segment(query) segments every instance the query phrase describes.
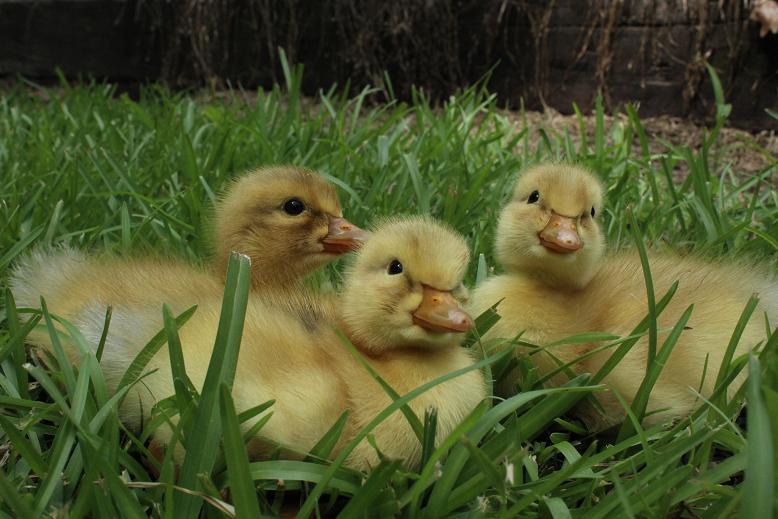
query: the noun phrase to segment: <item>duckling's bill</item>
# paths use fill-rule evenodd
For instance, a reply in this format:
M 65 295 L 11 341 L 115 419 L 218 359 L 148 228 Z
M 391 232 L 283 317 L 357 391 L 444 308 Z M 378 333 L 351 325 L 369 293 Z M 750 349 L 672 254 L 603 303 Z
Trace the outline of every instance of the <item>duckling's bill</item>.
M 370 235 L 370 233 L 358 227 L 343 217 L 330 217 L 329 222 L 328 234 L 321 241 L 325 252 L 330 252 L 340 254 L 355 250 L 362 246 L 366 242 Z
M 544 229 L 539 233 L 539 237 L 541 245 L 555 252 L 562 253 L 571 253 L 580 250 L 584 245 L 577 229 L 577 218 L 565 216 L 552 212 L 552 215 Z
M 444 291 L 436 289 L 427 285 L 423 285 L 423 298 L 421 304 L 412 314 L 414 323 L 432 332 L 445 333 L 465 333 L 474 327 L 474 323 L 470 315 L 461 308 L 459 303 L 450 291 Z

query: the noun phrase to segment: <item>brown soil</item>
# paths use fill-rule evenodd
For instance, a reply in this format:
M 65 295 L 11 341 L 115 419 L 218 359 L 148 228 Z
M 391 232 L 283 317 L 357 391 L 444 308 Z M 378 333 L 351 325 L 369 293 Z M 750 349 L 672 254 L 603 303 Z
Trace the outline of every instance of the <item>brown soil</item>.
M 748 176 L 763 172 L 765 169 L 778 163 L 778 136 L 774 130 L 766 130 L 754 133 L 732 128 L 724 127 L 716 140 L 716 158 L 721 166 L 729 163 L 734 173 Z M 667 152 L 667 146 L 663 144 L 690 146 L 695 149 L 699 149 L 703 141 L 703 136 L 709 133 L 710 129 L 700 124 L 677 117 L 669 116 L 640 118 L 647 136 L 649 149 L 652 154 Z M 532 130 L 541 128 L 562 134 L 567 130 L 575 144 L 579 144 L 581 140 L 578 120 L 575 115 L 564 115 L 552 109 L 548 109 L 544 112 L 526 112 L 522 114 L 515 112 L 505 112 L 506 116 L 516 124 L 517 128 L 522 129 L 526 123 Z M 607 137 L 615 124 L 627 124 L 627 116 L 622 114 L 615 116 L 605 115 L 604 122 Z M 594 140 L 595 118 L 592 114 L 583 117 L 587 132 L 587 138 L 591 146 Z M 531 145 L 536 146 L 541 138 L 538 131 L 530 131 Z M 635 154 L 640 155 L 639 142 L 636 135 L 633 144 Z M 772 176 L 774 185 L 778 185 L 778 170 Z M 680 167 L 677 172 L 681 177 L 685 173 Z

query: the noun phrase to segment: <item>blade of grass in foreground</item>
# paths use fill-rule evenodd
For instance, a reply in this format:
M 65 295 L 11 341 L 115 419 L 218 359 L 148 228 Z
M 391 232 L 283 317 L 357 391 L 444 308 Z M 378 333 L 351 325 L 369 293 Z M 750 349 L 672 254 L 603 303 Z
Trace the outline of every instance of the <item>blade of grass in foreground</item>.
M 143 370 L 151 359 L 167 341 L 167 331 L 163 328 L 154 336 L 134 359 L 124 374 L 118 386 L 119 388 L 134 383 L 140 376 Z M 178 329 L 189 320 L 196 310 L 196 306 L 193 306 L 182 313 L 175 319 Z
M 747 455 L 747 461 L 743 486 L 742 515 L 747 518 L 773 517 L 775 468 L 773 464 L 773 452 L 772 433 L 767 410 L 761 394 L 761 380 L 760 365 L 757 359 L 751 356 L 749 360 L 749 375 L 747 393 L 748 408 L 747 423 L 748 436 Z
M 192 399 L 195 390 L 188 376 L 186 375 L 184 359 L 177 327 L 167 304 L 163 304 L 163 315 L 164 325 L 167 336 L 167 340 L 171 370 L 171 374 L 174 380 L 175 394 L 178 407 L 180 413 L 184 413 Z
M 349 413 L 346 409 L 341 415 L 337 421 L 333 425 L 319 440 L 310 451 L 310 457 L 321 459 L 325 459 L 329 457 L 336 445 L 345 427 Z
M 18 518 L 23 519 L 33 519 L 41 516 L 38 514 L 33 512 L 25 501 L 7 478 L 4 472 L 0 470 L 0 496 L 2 496 L 4 502 L 8 504 L 12 510 L 16 513 Z
M 658 315 L 656 308 L 655 295 L 648 256 L 644 245 L 634 213 L 630 211 L 630 219 L 633 238 L 639 254 L 645 281 L 647 296 L 648 322 L 648 345 L 646 366 L 647 372 L 650 368 L 656 355 L 658 329 L 657 320 Z
M 651 362 L 644 378 L 633 400 L 631 408 L 635 415 L 638 422 L 642 421 L 645 415 L 651 391 L 659 377 L 671 353 L 690 318 L 694 308 L 691 304 L 683 314 L 670 333 L 664 343 L 659 353 Z M 618 434 L 617 441 L 624 439 L 631 435 L 635 430 L 631 420 L 625 420 Z
M 370 516 L 370 509 L 373 500 L 385 487 L 395 473 L 401 467 L 401 460 L 382 461 L 370 474 L 368 479 L 337 517 L 345 519 L 353 519 Z
M 318 463 L 287 460 L 276 460 L 272 461 L 253 462 L 249 465 L 252 479 L 256 481 L 263 480 L 304 481 L 318 483 L 329 472 L 329 467 Z M 356 494 L 361 486 L 362 474 L 351 469 L 341 468 L 328 481 L 328 486 L 341 492 L 352 495 Z
M 188 437 L 187 450 L 181 472 L 180 486 L 196 491 L 201 488 L 200 475 L 210 473 L 216 458 L 218 444 L 221 431 L 218 402 L 218 389 L 223 383 L 231 390 L 237 362 L 249 292 L 251 263 L 247 256 L 234 253 L 230 257 L 219 325 L 213 351 L 196 413 Z M 202 505 L 202 499 L 188 494 L 178 493 L 175 497 L 174 504 L 177 517 L 196 517 Z
M 724 354 L 715 383 L 714 387 L 719 387 L 722 383 L 728 371 L 737 346 L 740 342 L 742 334 L 759 302 L 758 296 L 752 295 L 742 313 L 734 330 Z M 726 401 L 726 393 L 722 393 L 722 396 L 712 403 L 722 406 Z
M 37 323 L 40 319 L 40 316 L 35 316 L 25 325 L 30 327 L 22 329 L 13 295 L 10 289 L 6 288 L 4 292 L 4 296 L 6 316 L 6 321 L 11 337 L 6 344 L 0 347 L 0 364 L 4 359 L 5 354 L 4 351 L 6 347 L 10 350 L 17 378 L 17 384 L 19 395 L 24 398 L 29 398 L 28 377 L 27 372 L 22 368 L 26 360 L 26 355 L 24 339 L 30 331 Z
M 298 513 L 298 517 L 306 518 L 311 514 L 319 499 L 325 490 L 331 478 L 358 444 L 379 424 L 398 409 L 429 389 L 473 370 L 482 368 L 497 361 L 510 353 L 510 350 L 506 350 L 476 363 L 444 375 L 426 383 L 409 392 L 393 402 L 383 410 L 356 435 L 343 449 L 327 470 L 322 478 L 310 493 Z
M 580 391 L 588 391 L 592 388 L 574 387 L 579 383 L 583 384 L 589 378 L 585 374 L 567 383 L 572 387 L 554 388 L 530 391 L 518 394 L 496 405 L 488 411 L 466 435 L 470 441 L 477 444 L 492 429 L 503 419 L 524 405 L 541 396 Z M 443 474 L 434 487 L 426 511 L 429 517 L 440 517 L 444 516 L 449 506 L 449 497 L 467 462 L 468 456 L 468 450 L 462 445 L 457 445 L 450 454 L 443 467 Z
M 638 341 L 650 325 L 651 319 L 650 313 L 628 334 L 635 337 L 620 345 L 592 378 L 592 383 L 599 383 L 611 372 L 620 361 Z M 676 280 L 656 306 L 656 313 L 654 316 L 654 321 L 667 305 L 674 295 L 678 287 L 678 283 Z
M 230 391 L 226 384 L 222 384 L 220 394 L 220 401 L 223 431 L 223 440 L 227 469 L 230 476 L 230 491 L 237 517 L 261 517 L 255 488 L 249 470 L 248 457 L 243 440 Z
M 348 349 L 351 354 L 380 385 L 390 398 L 394 401 L 398 400 L 400 396 L 377 372 L 365 359 L 353 345 L 350 341 L 339 329 L 335 331 L 344 346 Z M 419 441 L 423 444 L 423 427 L 421 422 L 408 404 L 401 406 L 401 411 L 410 425 Z

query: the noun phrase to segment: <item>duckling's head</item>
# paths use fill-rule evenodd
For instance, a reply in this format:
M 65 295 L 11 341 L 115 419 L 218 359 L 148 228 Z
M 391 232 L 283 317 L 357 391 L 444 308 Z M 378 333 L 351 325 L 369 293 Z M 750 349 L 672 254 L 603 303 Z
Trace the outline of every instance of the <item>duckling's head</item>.
M 367 237 L 367 233 L 343 218 L 339 201 L 333 186 L 315 172 L 297 167 L 267 167 L 256 170 L 237 179 L 227 190 L 215 208 L 214 233 L 217 262 L 221 272 L 225 272 L 230 251 L 241 252 L 252 259 L 252 282 L 253 286 L 282 285 L 292 283 L 348 251 L 356 249 Z
M 496 255 L 498 260 L 508 272 L 521 272 L 538 277 L 552 286 L 577 289 L 585 286 L 595 274 L 604 253 L 605 243 L 598 221 L 602 208 L 602 187 L 592 173 L 578 166 L 558 164 L 543 164 L 529 169 L 521 175 L 515 187 L 512 199 L 502 212 L 498 222 L 496 241 Z
M 456 345 L 461 341 L 462 334 L 473 327 L 473 320 L 460 306 L 468 293 L 462 282 L 467 266 L 469 254 L 465 240 L 453 230 L 429 218 L 407 217 L 388 221 L 374 230 L 369 241 L 360 249 L 347 274 L 341 301 L 341 322 L 353 343 L 366 353 L 376 355 L 391 349 L 410 348 L 435 348 Z

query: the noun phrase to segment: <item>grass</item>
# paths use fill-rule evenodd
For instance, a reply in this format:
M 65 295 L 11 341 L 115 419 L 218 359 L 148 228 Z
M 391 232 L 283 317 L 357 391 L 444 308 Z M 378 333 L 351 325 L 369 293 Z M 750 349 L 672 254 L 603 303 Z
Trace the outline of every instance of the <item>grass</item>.
M 212 368 L 200 395 L 187 381 L 177 331 L 191 313 L 165 317 L 166 326 L 130 367 L 116 395 L 107 394 L 99 363 L 102 345 L 90 345 L 70 326 L 69 334 L 83 361 L 72 369 L 58 345 L 47 369 L 25 350 L 24 338 L 35 324 L 53 331 L 56 317 L 43 312 L 26 325 L 6 290 L 0 317 L 0 518 L 48 515 L 116 517 L 272 516 L 291 509 L 303 516 L 401 516 L 414 518 L 451 516 L 550 517 L 769 517 L 775 511 L 778 415 L 778 333 L 759 358 L 729 359 L 717 382 L 721 391 L 686 422 L 645 430 L 639 425 L 646 397 L 688 314 L 662 344 L 656 344 L 656 316 L 673 294 L 657 294 L 635 334 L 650 334 L 654 353 L 639 398 L 616 438 L 590 436 L 568 411 L 579 400 L 596 389 L 605 372 L 573 378 L 564 388 L 546 389 L 528 361 L 489 356 L 474 366 L 500 378 L 514 366 L 524 372 L 522 391 L 507 400 L 482 403 L 440 446 L 433 445 L 435 413 L 415 422 L 424 450 L 422 463 L 412 471 L 387 460 L 366 475 L 339 466 L 345 453 L 331 463 L 319 461 L 330 454 L 344 423 L 340 420 L 303 462 L 273 459 L 247 463 L 240 424 L 271 406 L 272 401 L 236 415 L 230 393 L 246 295 L 246 264 L 233 258 Z M 701 142 L 667 146 L 652 155 L 636 107 L 624 106 L 623 116 L 607 126 L 598 102 L 592 139 L 583 122 L 568 134 L 527 127 L 518 129 L 479 84 L 435 108 L 418 92 L 412 102 L 367 103 L 378 92 L 366 90 L 351 98 L 332 90 L 312 100 L 300 96 L 301 70 L 286 68 L 286 84 L 268 92 L 192 96 L 154 87 L 144 90 L 139 100 L 117 95 L 112 85 L 64 84 L 54 90 L 15 86 L 0 92 L 0 287 L 14 259 L 36 244 L 68 243 L 78 247 L 127 253 L 152 250 L 200 263 L 209 255 L 207 225 L 210 204 L 228 178 L 263 163 L 291 163 L 317 169 L 337 184 L 348 217 L 360 225 L 396 213 L 429 213 L 446 221 L 468 237 L 474 256 L 467 283 L 483 279 L 491 265 L 495 220 L 518 170 L 537 161 L 573 159 L 594 169 L 608 188 L 604 228 L 612 247 L 646 244 L 713 255 L 749 255 L 774 261 L 778 252 L 778 195 L 769 183 L 778 163 L 747 177 L 724 160 L 716 138 L 729 112 L 713 72 L 718 102 L 717 120 Z M 124 428 L 116 414 L 117 401 L 142 377 L 145 363 L 158 348 L 170 347 L 177 393 L 157 406 L 160 414 L 137 436 Z M 156 479 L 143 463 L 150 432 L 175 413 L 181 417 L 175 434 L 186 440 L 190 453 L 176 482 L 169 448 Z M 738 369 L 750 369 L 751 377 L 739 396 L 729 401 L 724 391 Z M 456 373 L 396 398 L 361 435 L 413 397 Z M 615 346 L 609 370 L 637 339 L 602 336 Z M 339 268 L 334 265 L 319 281 L 339 283 Z M 747 420 L 735 420 L 744 398 L 749 402 Z M 734 348 L 740 336 L 736 330 L 721 346 Z M 494 316 L 483 315 L 477 323 L 484 330 Z M 689 174 L 679 180 L 673 173 L 681 168 Z

